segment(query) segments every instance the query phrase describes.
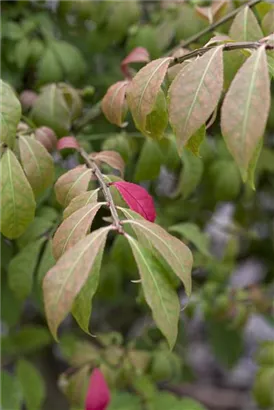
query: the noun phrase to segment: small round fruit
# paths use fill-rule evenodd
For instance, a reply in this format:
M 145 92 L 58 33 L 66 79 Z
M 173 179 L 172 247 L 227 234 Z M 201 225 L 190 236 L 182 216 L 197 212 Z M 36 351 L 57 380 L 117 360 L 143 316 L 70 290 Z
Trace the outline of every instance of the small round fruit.
M 55 146 L 56 146 L 57 140 L 56 136 L 54 132 L 51 128 L 44 126 L 40 127 L 35 130 L 35 136 L 38 141 L 50 152 L 54 150 Z
M 20 94 L 19 98 L 22 106 L 24 110 L 28 110 L 32 107 L 38 96 L 38 94 L 31 90 L 25 90 Z

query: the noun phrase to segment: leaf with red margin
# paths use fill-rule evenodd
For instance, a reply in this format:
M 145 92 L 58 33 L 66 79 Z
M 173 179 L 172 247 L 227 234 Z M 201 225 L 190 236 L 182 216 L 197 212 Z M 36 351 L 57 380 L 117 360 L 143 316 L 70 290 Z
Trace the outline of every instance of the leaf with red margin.
M 132 63 L 145 62 L 149 62 L 150 60 L 150 56 L 148 50 L 142 47 L 135 47 L 121 63 L 121 70 L 123 73 L 127 78 L 131 78 L 128 65 Z
M 128 81 L 119 81 L 114 84 L 108 88 L 107 92 L 104 97 L 101 104 L 102 110 L 105 116 L 109 122 L 116 125 L 120 127 L 124 127 L 124 118 L 127 111 L 127 104 L 125 96 L 127 87 L 129 83 Z
M 119 153 L 114 151 L 102 151 L 100 152 L 91 154 L 92 159 L 99 162 L 99 163 L 102 162 L 107 164 L 111 167 L 119 171 L 122 177 L 124 173 L 125 164 L 123 159 Z
M 111 184 L 116 187 L 127 204 L 132 210 L 138 213 L 142 216 L 149 221 L 154 222 L 156 215 L 153 199 L 144 188 L 138 185 L 124 181 L 118 181 Z
M 110 401 L 110 391 L 107 384 L 103 374 L 99 368 L 95 368 L 91 375 L 85 403 L 85 410 L 103 410 L 107 409 L 107 407 Z
M 58 140 L 57 144 L 56 146 L 57 150 L 61 151 L 61 150 L 69 148 L 77 149 L 79 148 L 79 144 L 75 137 L 71 136 L 65 136 Z

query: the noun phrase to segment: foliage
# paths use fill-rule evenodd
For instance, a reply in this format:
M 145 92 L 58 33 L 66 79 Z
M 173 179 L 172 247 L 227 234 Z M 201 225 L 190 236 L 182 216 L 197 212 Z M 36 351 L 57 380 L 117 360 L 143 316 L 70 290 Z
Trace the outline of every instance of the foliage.
M 219 364 L 230 369 L 237 364 L 244 350 L 243 330 L 252 312 L 257 312 L 273 325 L 273 225 L 273 208 L 264 198 L 273 197 L 273 134 L 274 130 L 273 79 L 274 75 L 273 4 L 257 1 L 239 6 L 237 1 L 148 2 L 136 0 L 112 2 L 81 1 L 56 2 L 55 11 L 48 2 L 4 2 L 3 9 L 1 104 L 1 308 L 3 368 L 1 377 L 3 409 L 19 409 L 24 405 L 27 410 L 58 408 L 58 399 L 52 405 L 47 392 L 52 382 L 44 368 L 47 351 L 58 370 L 58 395 L 62 392 L 72 410 L 90 409 L 91 386 L 99 381 L 107 396 L 101 408 L 137 410 L 145 409 L 204 410 L 204 404 L 169 393 L 170 385 L 192 381 L 188 373 L 187 341 L 180 330 L 200 311 L 206 330 L 206 340 Z M 254 397 L 261 407 L 273 406 L 273 379 L 272 342 L 267 342 L 258 353 L 259 368 L 254 383 Z M 233 206 L 233 219 L 227 229 L 225 246 L 216 254 L 207 225 L 210 217 L 212 226 L 216 209 L 226 202 Z M 241 288 L 231 286 L 234 270 L 240 262 L 252 258 L 263 261 L 266 273 L 265 278 Z M 146 323 L 147 316 L 150 322 L 136 332 L 135 324 L 139 321 Z M 112 392 L 110 403 L 106 384 Z M 180 308 L 186 299 L 183 315 Z

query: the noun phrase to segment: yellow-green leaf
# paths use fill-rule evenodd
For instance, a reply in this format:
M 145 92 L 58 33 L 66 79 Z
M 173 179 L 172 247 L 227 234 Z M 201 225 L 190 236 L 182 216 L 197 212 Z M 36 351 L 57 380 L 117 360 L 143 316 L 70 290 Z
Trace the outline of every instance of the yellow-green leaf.
M 169 116 L 170 122 L 176 136 L 178 149 L 181 154 L 183 148 L 196 131 L 205 123 L 215 108 L 221 95 L 223 84 L 223 57 L 222 46 L 219 46 L 207 52 L 200 58 L 198 58 L 184 67 L 175 78 L 169 89 Z
M 75 299 L 85 284 L 88 278 L 94 264 L 97 255 L 104 247 L 107 235 L 113 227 L 109 226 L 95 231 L 90 234 L 79 242 L 69 250 L 59 259 L 57 263 L 46 275 L 43 282 L 43 287 L 45 310 L 49 327 L 54 337 L 57 338 L 57 330 L 60 324 L 71 310 Z
M 263 35 L 262 31 L 256 17 L 250 8 L 247 6 L 241 9 L 234 19 L 230 28 L 229 35 L 233 40 L 240 41 L 255 41 L 261 39 Z
M 178 323 L 180 311 L 180 305 L 178 297 L 175 290 L 172 287 L 167 280 L 156 260 L 151 253 L 133 238 L 127 234 L 126 236 L 132 249 L 132 250 L 139 272 L 141 278 L 141 282 L 146 301 L 150 307 L 156 324 L 167 339 L 170 347 L 172 349 L 176 341 L 178 329 Z
M 93 203 L 85 206 L 79 209 L 63 221 L 57 230 L 53 238 L 53 253 L 56 260 L 60 258 L 66 251 L 86 236 L 91 227 L 92 222 L 98 211 L 103 204 L 102 202 L 98 203 Z
M 211 257 L 209 250 L 209 238 L 201 230 L 197 225 L 193 223 L 188 222 L 172 226 L 168 229 L 172 232 L 175 232 L 181 235 L 182 237 L 188 241 L 192 242 L 200 252 L 204 255 L 208 257 Z
M 274 8 L 268 12 L 264 17 L 262 21 L 262 27 L 265 35 L 269 35 L 273 33 L 274 31 Z
M 202 125 L 189 140 L 187 144 L 186 143 L 186 148 L 190 150 L 195 156 L 200 157 L 200 153 L 199 152 L 200 146 L 203 141 L 205 137 L 206 129 L 205 125 Z
M 21 105 L 14 92 L 10 86 L 1 80 L 0 81 L 0 140 L 5 143 L 12 148 L 15 140 L 17 126 L 20 120 L 21 114 Z
M 263 45 L 251 55 L 243 65 L 236 75 L 227 93 L 222 107 L 221 118 L 221 125 L 222 133 L 228 148 L 233 156 L 241 171 L 244 180 L 246 179 L 246 175 L 249 164 L 253 156 L 259 140 L 263 137 L 269 111 L 270 107 L 270 83 L 265 48 Z
M 146 130 L 144 131 L 145 135 L 154 139 L 158 140 L 162 138 L 165 130 L 168 124 L 168 119 L 167 104 L 165 94 L 161 88 L 156 98 L 155 104 L 150 114 L 148 114 L 146 122 Z
M 24 359 L 20 359 L 17 363 L 16 368 L 16 374 L 21 386 L 23 394 L 24 401 L 27 410 L 36 410 L 42 408 L 43 402 L 46 397 L 46 392 L 45 383 L 40 373 L 32 363 Z
M 11 239 L 19 237 L 25 230 L 33 219 L 35 210 L 35 201 L 32 189 L 23 171 L 19 162 L 14 154 L 11 150 L 7 149 L 4 153 L 1 159 L 1 232 L 7 237 Z
M 22 165 L 29 182 L 35 194 L 37 195 L 44 191 L 53 182 L 54 176 L 54 167 L 53 160 L 51 156 L 42 144 L 36 140 L 30 137 L 24 136 L 19 136 L 19 142 L 20 156 Z

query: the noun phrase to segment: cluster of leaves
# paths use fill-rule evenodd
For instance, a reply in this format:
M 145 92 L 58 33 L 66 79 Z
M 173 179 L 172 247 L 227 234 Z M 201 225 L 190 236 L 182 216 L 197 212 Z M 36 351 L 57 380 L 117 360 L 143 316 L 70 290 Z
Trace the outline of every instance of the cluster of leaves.
M 45 9 L 42 3 L 32 6 L 19 2 L 12 8 L 5 4 L 2 56 L 1 109 L 1 292 L 2 320 L 8 331 L 2 339 L 4 362 L 2 408 L 18 409 L 23 401 L 28 410 L 40 408 L 46 396 L 46 386 L 36 365 L 34 352 L 54 344 L 45 324 L 45 318 L 55 339 L 60 322 L 63 333 L 69 322 L 64 320 L 70 312 L 85 333 L 97 333 L 97 343 L 85 342 L 82 336 L 75 340 L 70 326 L 67 337 L 61 336 L 61 357 L 69 368 L 60 378 L 59 385 L 73 408 L 83 408 L 92 367 L 100 368 L 113 392 L 109 409 L 173 408 L 201 410 L 201 405 L 157 390 L 157 383 L 183 380 L 181 353 L 169 351 L 177 339 L 182 284 L 188 297 L 191 291 L 192 252 L 195 272 L 194 295 L 183 312 L 189 319 L 200 308 L 205 321 L 208 341 L 218 361 L 228 367 L 236 364 L 243 351 L 242 330 L 253 310 L 263 314 L 270 324 L 273 305 L 267 288 L 273 281 L 273 235 L 270 230 L 271 209 L 265 209 L 258 198 L 273 191 L 273 150 L 268 133 L 274 130 L 270 80 L 273 75 L 273 5 L 262 1 L 253 8 L 241 7 L 232 22 L 221 25 L 212 35 L 207 33 L 194 40 L 194 47 L 177 49 L 162 57 L 169 47 L 196 34 L 234 9 L 236 5 L 224 0 L 205 5 L 196 1 L 144 3 L 138 1 L 122 2 L 59 2 L 55 14 Z M 229 240 L 220 259 L 213 256 L 204 227 L 219 201 L 234 201 L 240 198 L 235 204 L 235 224 L 229 226 Z M 238 262 L 250 255 L 263 259 L 267 270 L 266 282 L 242 290 L 230 289 L 230 277 Z M 147 313 L 147 306 L 151 309 L 154 322 L 168 341 L 168 345 L 161 343 L 161 334 L 155 330 L 155 339 L 146 346 L 147 334 L 144 330 L 138 342 L 99 332 L 113 328 L 127 335 L 135 320 Z M 261 406 L 269 406 L 273 400 L 269 382 L 273 377 L 273 363 L 263 364 L 255 383 L 254 394 Z M 254 221 L 270 226 L 263 240 L 259 237 Z M 40 326 L 34 325 L 26 313 L 30 301 Z M 159 187 L 159 175 L 168 174 L 171 182 Z M 18 99 L 8 83 L 20 90 L 27 88 Z M 257 189 L 257 193 L 242 185 L 242 179 Z M 103 319 L 96 317 L 103 305 Z M 137 72 L 138 64 L 147 64 Z M 15 364 L 10 374 L 9 363 Z

